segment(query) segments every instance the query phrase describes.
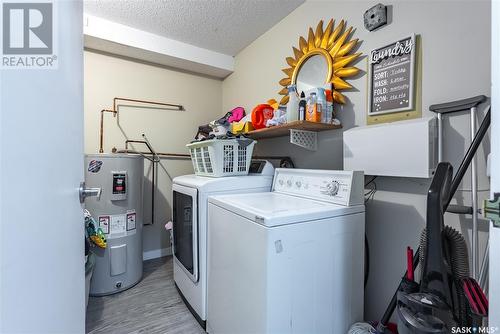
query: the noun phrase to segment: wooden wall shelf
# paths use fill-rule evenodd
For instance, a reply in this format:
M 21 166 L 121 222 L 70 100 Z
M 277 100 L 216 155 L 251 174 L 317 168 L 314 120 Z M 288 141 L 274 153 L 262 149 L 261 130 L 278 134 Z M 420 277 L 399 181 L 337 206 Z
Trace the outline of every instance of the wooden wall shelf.
M 266 128 L 251 131 L 245 134 L 253 139 L 261 139 L 278 137 L 285 136 L 289 135 L 291 129 L 313 131 L 315 132 L 331 130 L 342 128 L 342 125 L 329 124 L 313 122 L 305 121 L 296 121 L 282 125 Z

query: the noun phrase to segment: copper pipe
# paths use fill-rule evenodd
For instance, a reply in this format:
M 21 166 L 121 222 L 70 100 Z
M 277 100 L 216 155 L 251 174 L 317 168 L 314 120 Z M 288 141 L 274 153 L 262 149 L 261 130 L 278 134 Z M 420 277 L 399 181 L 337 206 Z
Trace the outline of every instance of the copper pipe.
M 118 114 L 117 101 L 124 101 L 156 105 L 168 107 L 176 107 L 179 111 L 183 111 L 184 109 L 183 105 L 175 104 L 165 103 L 153 101 L 134 99 L 127 98 L 121 97 L 115 97 L 113 100 L 113 110 L 105 109 L 101 110 L 100 127 L 100 134 L 99 153 L 104 153 L 103 146 L 104 128 L 103 121 L 104 123 L 103 112 L 109 112 L 113 113 L 114 118 Z
M 264 160 L 275 160 L 292 159 L 288 156 L 259 156 L 255 155 L 257 156 L 252 156 L 253 159 Z
M 170 153 L 166 153 L 156 152 L 156 155 L 159 156 L 174 158 L 179 159 L 184 159 L 182 158 L 190 159 L 190 155 L 188 154 Z M 151 155 L 151 153 L 149 152 L 137 151 L 125 149 L 126 150 L 117 150 L 113 152 L 116 153 L 136 153 L 146 155 Z
M 104 112 L 109 112 L 113 113 L 114 116 L 116 116 L 117 111 L 113 110 L 103 109 L 101 110 L 100 123 L 100 134 L 99 149 L 99 153 L 104 153 L 103 147 L 104 127 L 103 123 L 104 121 Z
M 190 155 L 189 154 L 185 154 L 169 153 L 159 153 L 156 155 L 160 156 L 176 158 L 186 158 L 191 159 Z
M 154 212 L 155 214 L 155 207 L 156 173 L 156 163 L 159 162 L 156 152 L 154 151 L 149 142 L 146 138 L 144 133 L 142 137 L 146 139 L 142 141 L 136 140 L 127 140 L 125 141 L 125 145 L 126 151 L 130 151 L 128 149 L 128 144 L 131 143 L 137 143 L 146 145 L 149 150 L 149 154 L 153 155 L 153 159 L 151 160 L 152 166 L 152 171 L 151 204 L 151 225 L 153 225 L 155 221 L 154 216 L 155 218 Z M 145 154 L 141 154 L 144 155 L 145 157 Z
M 156 105 L 170 107 L 174 107 L 178 109 L 180 111 L 184 110 L 184 106 L 177 104 L 165 103 L 153 101 L 135 99 L 119 97 L 115 97 L 113 100 L 113 110 L 117 110 L 117 101 L 123 101 L 140 103 Z
M 191 156 L 188 154 L 174 153 L 170 153 L 156 152 L 156 156 L 161 156 L 169 158 L 180 159 L 191 159 Z M 290 157 L 284 156 L 252 156 L 253 159 L 266 160 L 275 160 L 290 159 Z M 135 151 L 126 149 L 124 150 L 118 150 L 114 147 L 113 152 L 114 153 L 136 153 L 146 155 L 151 155 L 151 152 Z

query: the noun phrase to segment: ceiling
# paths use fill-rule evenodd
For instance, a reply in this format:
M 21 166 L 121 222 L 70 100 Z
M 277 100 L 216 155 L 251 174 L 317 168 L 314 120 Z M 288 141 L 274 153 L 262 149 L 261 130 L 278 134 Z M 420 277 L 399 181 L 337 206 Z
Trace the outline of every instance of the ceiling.
M 84 0 L 84 7 L 85 13 L 138 29 L 199 47 L 233 56 L 247 46 L 305 1 L 303 0 Z

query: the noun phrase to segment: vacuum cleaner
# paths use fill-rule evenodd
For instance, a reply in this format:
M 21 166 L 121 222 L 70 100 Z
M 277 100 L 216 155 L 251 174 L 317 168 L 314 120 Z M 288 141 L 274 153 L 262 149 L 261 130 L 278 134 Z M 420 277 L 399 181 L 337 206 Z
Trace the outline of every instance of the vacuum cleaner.
M 473 278 L 468 277 L 469 273 L 467 251 L 465 241 L 460 233 L 449 227 L 445 227 L 443 218 L 452 183 L 452 168 L 451 164 L 444 162 L 438 165 L 427 196 L 427 224 L 420 247 L 422 266 L 422 277 L 420 283 L 412 282 L 403 282 L 397 294 L 397 305 L 398 333 L 403 334 L 450 333 L 455 327 L 476 327 L 481 325 L 483 317 L 487 316 L 488 303 L 486 297 L 477 283 Z
M 397 330 L 401 334 L 413 334 L 450 333 L 454 327 L 477 329 L 488 314 L 488 301 L 479 284 L 469 274 L 467 246 L 463 237 L 459 232 L 444 224 L 444 213 L 473 214 L 473 226 L 477 212 L 474 207 L 449 205 L 490 125 L 491 119 L 489 106 L 478 132 L 474 131 L 477 106 L 488 99 L 483 95 L 467 99 L 430 106 L 430 110 L 438 115 L 438 160 L 442 162 L 442 114 L 459 112 L 470 109 L 472 142 L 454 177 L 452 165 L 445 162 L 439 163 L 429 189 L 427 200 L 427 214 L 426 229 L 422 232 L 420 245 L 414 254 L 408 257 L 408 268 L 383 315 L 378 323 L 358 323 L 353 325 L 349 333 L 366 333 L 389 334 L 397 331 L 388 328 L 394 324 L 389 322 L 397 307 Z M 422 266 L 420 283 L 414 281 L 413 273 L 420 262 Z M 484 282 L 486 264 L 484 260 L 479 277 Z M 473 265 L 477 259 L 477 250 L 472 248 Z
M 476 328 L 482 325 L 483 319 L 488 315 L 488 301 L 483 291 L 474 278 L 469 277 L 469 263 L 467 246 L 463 237 L 459 232 L 444 224 L 444 215 L 472 159 L 490 124 L 490 109 L 487 113 L 466 154 L 455 176 L 451 164 L 447 162 L 440 162 L 437 167 L 427 195 L 427 207 L 426 228 L 422 234 L 419 250 L 414 258 L 412 270 L 420 262 L 422 266 L 420 283 L 410 280 L 405 274 L 395 296 L 384 317 L 387 322 L 395 307 L 397 311 L 398 334 L 410 334 L 451 333 L 453 328 Z M 445 105 L 449 110 L 465 106 L 470 106 L 474 107 L 485 100 L 484 96 L 460 101 Z

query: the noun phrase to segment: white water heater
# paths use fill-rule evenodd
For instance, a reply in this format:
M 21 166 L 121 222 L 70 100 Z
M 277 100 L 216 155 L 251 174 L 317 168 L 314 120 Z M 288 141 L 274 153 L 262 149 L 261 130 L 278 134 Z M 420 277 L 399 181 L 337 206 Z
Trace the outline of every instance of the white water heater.
M 103 249 L 95 247 L 90 250 L 95 254 L 96 262 L 89 293 L 94 296 L 108 295 L 122 291 L 133 286 L 141 280 L 143 271 L 142 260 L 143 262 L 142 245 L 144 161 L 140 155 L 124 154 L 90 154 L 85 157 L 85 168 L 86 172 L 85 181 L 87 187 L 98 188 L 102 189 L 100 198 L 94 197 L 85 198 L 85 206 L 107 237 L 107 247 Z

